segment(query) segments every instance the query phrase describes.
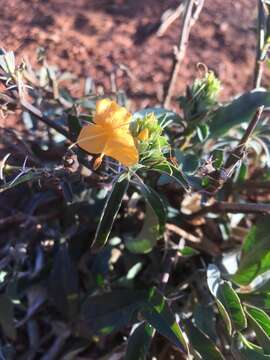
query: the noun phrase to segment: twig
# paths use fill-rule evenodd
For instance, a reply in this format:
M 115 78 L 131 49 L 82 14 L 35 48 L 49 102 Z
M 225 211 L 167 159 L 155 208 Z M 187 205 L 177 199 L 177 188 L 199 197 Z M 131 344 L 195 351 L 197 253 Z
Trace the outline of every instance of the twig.
M 212 256 L 216 256 L 220 254 L 220 250 L 218 246 L 206 237 L 199 238 L 190 233 L 189 233 L 178 226 L 174 224 L 166 224 L 166 229 L 170 231 L 186 241 L 187 244 L 191 246 Z M 193 214 L 187 216 L 186 220 L 189 220 L 190 218 Z
M 247 143 L 250 137 L 253 133 L 261 117 L 263 111 L 263 107 L 259 107 L 244 133 L 238 144 L 235 148 L 231 153 L 226 161 L 224 166 L 220 169 L 214 171 L 208 175 L 210 183 L 208 187 L 203 192 L 207 193 L 212 195 L 222 188 L 227 181 L 233 174 L 235 169 L 244 156 Z
M 161 19 L 161 24 L 158 29 L 157 34 L 158 38 L 159 37 L 163 36 L 166 31 L 171 24 L 178 18 L 179 18 L 182 13 L 184 9 L 184 5 L 182 2 L 176 9 L 172 11 L 171 9 L 167 10 L 163 15 Z
M 196 243 L 200 243 L 201 241 L 201 239 L 200 238 L 195 236 L 190 233 L 189 233 L 178 226 L 173 224 L 166 224 L 166 229 L 176 234 L 180 237 L 191 242 Z
M 259 107 L 256 112 L 248 126 L 239 142 L 237 146 L 228 158 L 225 164 L 225 169 L 229 169 L 236 164 L 239 160 L 239 158 L 241 159 L 244 153 L 246 145 L 250 137 L 253 133 L 257 125 L 260 120 L 263 110 L 263 107 Z
M 218 213 L 216 214 L 225 213 L 270 213 L 270 204 L 245 203 L 244 204 L 240 203 L 217 202 L 212 205 L 204 207 L 198 211 L 190 215 L 186 215 L 185 218 L 187 221 L 192 220 L 196 218 L 201 217 L 209 213 Z
M 21 224 L 22 223 L 27 223 L 29 226 L 29 222 L 34 224 L 41 223 L 60 216 L 62 211 L 58 210 L 54 210 L 47 214 L 43 215 L 38 215 L 36 216 L 27 214 L 20 212 L 14 215 L 8 216 L 4 218 L 0 219 L 0 232 L 1 232 L 7 228 L 12 229 L 12 230 L 16 229 L 16 226 Z
M 24 108 L 29 112 L 35 116 L 41 121 L 61 134 L 71 141 L 73 141 L 74 140 L 67 130 L 62 127 L 55 122 L 46 117 L 39 109 L 35 107 L 31 104 L 22 99 L 21 98 L 20 102 L 23 108 Z
M 266 42 L 266 35 L 265 33 L 266 25 L 268 14 L 266 14 L 266 10 L 262 0 L 257 0 L 258 2 L 258 14 L 257 37 L 257 51 L 255 67 L 254 74 L 254 78 L 253 87 L 256 88 L 260 87 L 261 85 L 263 71 L 265 59 L 266 59 L 267 49 L 268 45 L 264 43 Z
M 204 0 L 200 0 L 197 4 L 195 0 L 188 0 L 187 2 L 183 20 L 180 38 L 179 44 L 175 55 L 171 72 L 169 78 L 168 85 L 165 89 L 164 103 L 164 107 L 169 108 L 171 100 L 174 91 L 177 78 L 181 65 L 185 55 L 190 33 L 192 27 L 196 21 L 204 4 Z M 193 13 L 194 6 L 196 7 Z
M 164 292 L 169 280 L 173 265 L 176 261 L 177 257 L 179 256 L 179 252 L 177 250 L 173 249 L 174 250 L 169 250 L 166 256 L 164 264 L 164 268 L 162 273 L 161 280 L 159 287 L 160 292 L 164 293 Z
M 266 190 L 270 191 L 270 181 L 264 180 L 260 181 L 252 180 L 246 180 L 245 182 L 237 183 L 233 184 L 233 190 L 240 191 L 238 190 L 244 191 L 250 189 L 251 189 L 254 191 Z

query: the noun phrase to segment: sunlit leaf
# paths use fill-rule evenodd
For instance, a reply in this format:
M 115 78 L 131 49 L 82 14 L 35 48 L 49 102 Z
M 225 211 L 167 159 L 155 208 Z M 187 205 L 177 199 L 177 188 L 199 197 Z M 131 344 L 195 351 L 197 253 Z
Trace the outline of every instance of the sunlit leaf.
M 259 343 L 262 347 L 263 348 L 265 353 L 270 354 L 270 317 L 262 310 L 258 308 L 250 306 L 246 306 L 246 312 L 248 316 L 248 320 L 252 329 L 255 331 L 257 339 Z
M 241 260 L 237 272 L 233 275 L 232 280 L 241 285 L 247 285 L 254 279 L 259 275 L 262 274 L 270 269 L 270 249 L 269 245 L 270 237 L 270 224 L 269 217 L 263 217 L 249 232 L 245 239 L 242 249 Z
M 251 120 L 259 106 L 270 106 L 270 93 L 266 91 L 260 89 L 251 91 L 240 96 L 228 104 L 219 108 L 214 114 L 209 125 L 210 134 L 209 137 L 212 138 L 217 138 L 226 134 L 229 130 L 235 126 L 245 123 Z
M 185 335 L 181 329 L 164 297 L 154 288 L 150 291 L 147 305 L 141 312 L 143 317 L 161 334 L 166 337 L 174 344 L 178 347 L 183 347 L 189 354 L 189 347 L 187 339 Z
M 128 177 L 120 177 L 116 179 L 112 189 L 108 196 L 107 200 L 103 209 L 98 227 L 95 236 L 95 238 L 92 244 L 92 250 L 98 250 L 103 247 L 106 243 L 110 235 L 111 230 L 119 210 L 124 196 L 127 190 L 129 183 Z

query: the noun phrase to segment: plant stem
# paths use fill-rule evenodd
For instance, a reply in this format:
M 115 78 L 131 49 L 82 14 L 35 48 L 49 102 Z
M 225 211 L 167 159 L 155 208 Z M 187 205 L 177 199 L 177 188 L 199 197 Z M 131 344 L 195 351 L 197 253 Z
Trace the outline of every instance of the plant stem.
M 242 158 L 245 150 L 245 147 L 250 137 L 253 133 L 261 117 L 263 110 L 263 106 L 258 108 L 256 112 L 248 126 L 239 142 L 237 146 L 228 158 L 225 164 L 225 169 L 230 169 L 236 165 L 238 161 Z
M 164 107 L 167 108 L 170 106 L 171 99 L 173 95 L 177 79 L 178 74 L 183 60 L 184 59 L 188 43 L 191 28 L 195 23 L 200 13 L 204 3 L 204 0 L 200 0 L 197 5 L 195 0 L 187 0 L 187 2 L 183 20 L 182 25 L 179 43 L 174 59 L 172 69 L 169 78 L 168 85 L 165 89 L 164 103 Z M 193 13 L 194 6 L 196 7 Z

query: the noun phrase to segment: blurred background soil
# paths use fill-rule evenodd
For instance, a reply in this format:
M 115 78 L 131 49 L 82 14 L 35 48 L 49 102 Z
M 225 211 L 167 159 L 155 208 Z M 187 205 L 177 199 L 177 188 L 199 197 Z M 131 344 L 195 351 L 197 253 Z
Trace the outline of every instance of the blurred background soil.
M 179 4 L 180 0 L 35 0 L 0 0 L 0 46 L 8 50 L 14 50 L 18 56 L 28 57 L 31 63 L 35 62 L 34 55 L 38 45 L 46 49 L 49 63 L 58 65 L 61 69 L 75 73 L 81 78 L 89 76 L 106 89 L 110 89 L 110 76 L 115 71 L 117 75 L 117 85 L 125 90 L 136 106 L 144 107 L 161 101 L 163 94 L 163 85 L 168 79 L 173 57 L 173 49 L 178 42 L 180 31 L 180 18 L 170 26 L 162 37 L 158 37 L 156 32 L 159 26 L 162 14 L 170 8 L 175 9 Z M 196 75 L 196 63 L 203 62 L 219 76 L 223 84 L 222 100 L 252 87 L 252 77 L 256 47 L 256 0 L 207 0 L 198 22 L 192 29 L 190 41 L 185 61 L 180 71 L 176 94 L 180 94 Z

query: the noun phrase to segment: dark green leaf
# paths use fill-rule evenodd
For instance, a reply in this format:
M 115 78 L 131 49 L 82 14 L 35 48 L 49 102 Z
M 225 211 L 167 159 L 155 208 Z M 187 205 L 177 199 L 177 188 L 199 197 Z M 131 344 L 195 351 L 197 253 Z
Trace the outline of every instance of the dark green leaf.
M 169 166 L 164 166 L 157 165 L 151 169 L 160 173 L 168 176 L 168 181 L 166 182 L 171 182 L 171 180 L 175 181 L 176 182 L 187 191 L 190 191 L 190 185 L 186 177 L 181 170 L 176 168 L 176 167 L 171 165 L 168 167 Z
M 155 245 L 157 241 L 163 234 L 165 228 L 166 220 L 166 210 L 162 200 L 156 192 L 152 188 L 147 186 L 144 184 L 140 184 L 140 190 L 145 199 L 147 204 L 143 228 L 141 230 L 138 236 L 134 238 L 128 237 L 126 239 L 126 245 L 128 249 L 132 252 L 137 253 L 146 253 L 150 252 Z
M 101 295 L 88 297 L 82 305 L 80 316 L 80 321 L 78 325 L 78 330 L 81 335 L 85 337 L 88 337 L 92 335 L 105 335 L 117 330 L 129 323 L 135 311 L 144 306 L 147 297 L 146 292 L 142 291 L 122 290 L 114 290 L 114 291 Z
M 234 100 L 230 104 L 221 107 L 215 112 L 209 125 L 210 133 L 210 138 L 217 138 L 226 134 L 233 127 L 250 121 L 259 106 L 270 106 L 270 93 L 266 91 L 260 90 L 255 90 L 244 94 Z
M 160 234 L 163 234 L 165 227 L 167 216 L 166 209 L 164 203 L 158 194 L 154 189 L 149 186 L 145 184 L 140 184 L 140 191 L 142 195 L 143 195 L 145 199 L 155 212 L 159 222 L 159 230 Z
M 76 316 L 78 312 L 79 302 L 79 292 L 78 275 L 77 270 L 70 257 L 68 249 L 66 244 L 62 244 L 59 249 L 55 256 L 52 270 L 49 281 L 49 286 L 50 294 L 53 299 L 56 306 L 61 313 L 67 318 L 71 320 Z
M 184 173 L 189 175 L 194 173 L 198 167 L 199 165 L 199 157 L 191 152 L 189 153 L 185 151 L 181 151 L 178 149 L 174 149 L 174 153 L 177 160 L 181 168 Z
M 98 250 L 103 247 L 106 243 L 108 239 L 113 225 L 121 205 L 124 196 L 127 190 L 129 183 L 127 176 L 121 176 L 117 178 L 109 195 L 105 204 L 95 236 L 94 243 L 93 241 L 92 246 L 93 250 Z
M 188 320 L 185 320 L 184 323 L 186 332 L 189 339 L 193 348 L 201 355 L 202 360 L 224 360 L 224 358 L 219 350 L 211 340 L 202 332 Z
M 9 297 L 7 295 L 3 294 L 1 295 L 0 296 L 0 325 L 4 334 L 9 338 L 14 341 L 16 338 L 16 329 L 14 321 L 14 309 L 13 304 Z
M 157 290 L 153 288 L 150 292 L 147 305 L 142 311 L 142 316 L 161 334 L 166 337 L 174 344 L 178 347 L 184 347 L 187 353 L 189 353 L 189 349 L 188 344 L 186 338 L 179 325 L 176 321 L 175 317 L 165 299 Z
M 233 275 L 232 280 L 241 285 L 247 285 L 257 276 L 265 272 L 270 269 L 270 249 L 269 245 L 270 239 L 270 217 L 263 217 L 259 223 L 251 229 L 246 238 L 243 245 L 242 250 L 241 260 L 237 272 Z
M 239 294 L 240 297 L 243 302 L 259 307 L 265 310 L 270 310 L 270 293 L 266 292 L 264 293 L 245 294 Z
M 215 342 L 217 338 L 216 327 L 216 317 L 213 306 L 209 305 L 207 306 L 200 304 L 198 304 L 195 309 L 193 314 L 195 325 L 213 341 Z
M 136 328 L 129 337 L 127 349 L 125 356 L 125 360 L 145 360 L 149 349 L 152 338 L 154 334 L 154 331 L 153 327 L 145 322 L 144 322 L 139 325 Z
M 156 244 L 157 240 L 160 238 L 159 223 L 156 213 L 151 206 L 147 202 L 146 207 L 146 211 L 143 226 L 140 232 L 136 237 L 126 236 L 125 240 L 126 248 L 131 252 L 140 254 L 149 253 L 153 248 Z
M 75 109 L 68 113 L 67 120 L 68 125 L 70 134 L 72 138 L 75 142 L 80 132 L 82 127 L 80 123 L 80 121 L 78 117 L 75 112 Z

